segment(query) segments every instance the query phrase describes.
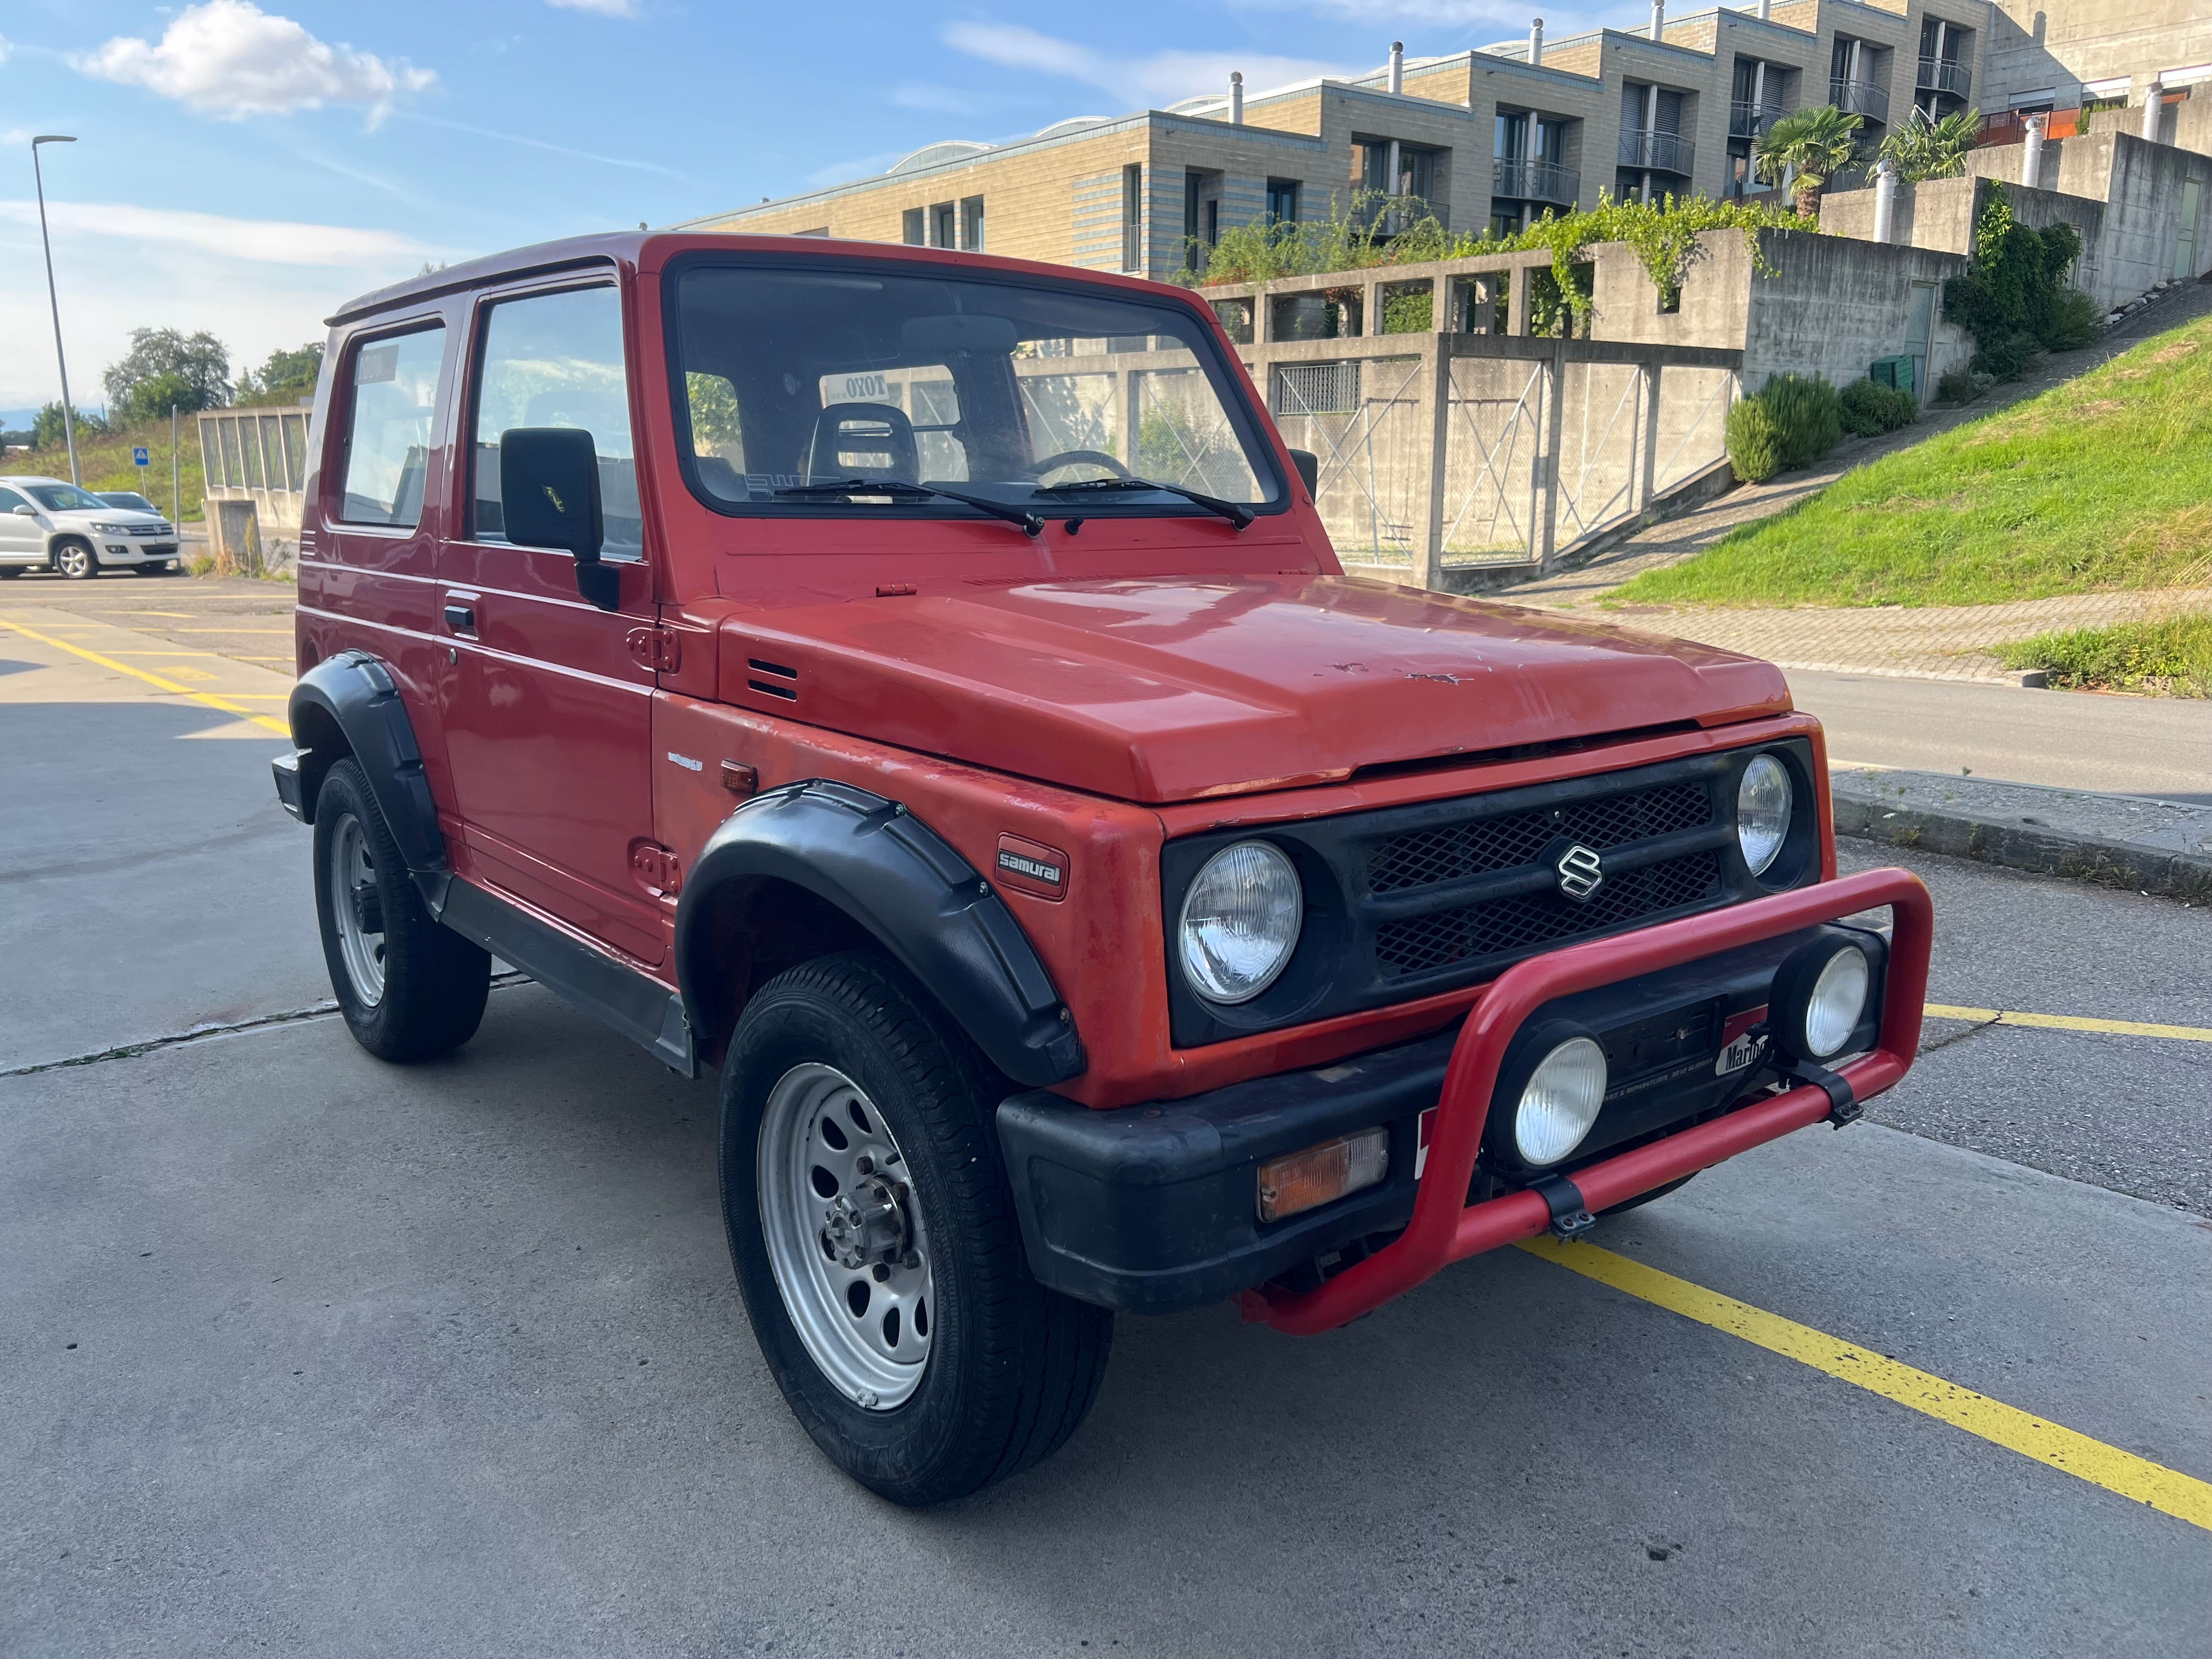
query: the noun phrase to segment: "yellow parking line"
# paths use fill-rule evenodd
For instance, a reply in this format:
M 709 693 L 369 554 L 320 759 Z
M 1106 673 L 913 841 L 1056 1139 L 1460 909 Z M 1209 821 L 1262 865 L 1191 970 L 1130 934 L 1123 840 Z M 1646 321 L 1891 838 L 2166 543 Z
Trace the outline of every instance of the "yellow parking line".
M 2187 1041 L 2212 1042 L 2212 1029 L 2090 1018 L 1927 1004 L 1923 1011 L 1927 1017 L 2016 1026 L 2148 1036 Z
M 1586 1243 L 1569 1245 L 1543 1237 L 1522 1243 L 1522 1249 L 1583 1276 L 1801 1363 L 2202 1528 L 2212 1531 L 2212 1486 L 1877 1353 Z
M 0 617 L 0 626 L 38 641 L 70 653 L 100 666 L 131 676 L 165 691 L 178 694 L 219 711 L 242 716 L 278 734 L 289 737 L 289 725 L 265 715 L 258 714 L 217 694 L 195 691 L 168 679 L 56 638 Z

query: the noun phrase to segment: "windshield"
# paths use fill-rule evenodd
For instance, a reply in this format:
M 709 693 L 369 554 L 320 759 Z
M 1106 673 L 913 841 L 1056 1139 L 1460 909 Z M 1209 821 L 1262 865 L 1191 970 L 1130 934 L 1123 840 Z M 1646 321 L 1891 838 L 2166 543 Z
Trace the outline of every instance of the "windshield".
M 724 512 L 970 515 L 976 507 L 921 490 L 842 494 L 823 486 L 869 483 L 945 489 L 1049 517 L 1207 514 L 1185 491 L 1242 507 L 1264 508 L 1283 500 L 1276 470 L 1206 322 L 1182 307 L 978 272 L 906 273 L 858 264 L 840 267 L 694 265 L 676 281 L 679 413 L 688 422 L 694 487 Z M 1101 480 L 1151 481 L 1176 489 L 1128 487 L 1054 494 L 1055 487 Z
M 96 496 L 73 485 L 58 483 L 23 486 L 48 511 L 70 511 L 101 510 L 106 505 Z

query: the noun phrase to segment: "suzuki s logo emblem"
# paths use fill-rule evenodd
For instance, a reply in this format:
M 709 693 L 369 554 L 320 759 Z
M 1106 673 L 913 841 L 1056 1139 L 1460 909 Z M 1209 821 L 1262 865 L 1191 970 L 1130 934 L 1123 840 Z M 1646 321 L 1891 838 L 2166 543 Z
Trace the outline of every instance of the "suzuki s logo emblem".
M 1587 900 L 1599 888 L 1604 878 L 1601 857 L 1595 851 L 1580 843 L 1569 848 L 1557 860 L 1555 869 L 1559 889 L 1565 896 L 1577 902 Z

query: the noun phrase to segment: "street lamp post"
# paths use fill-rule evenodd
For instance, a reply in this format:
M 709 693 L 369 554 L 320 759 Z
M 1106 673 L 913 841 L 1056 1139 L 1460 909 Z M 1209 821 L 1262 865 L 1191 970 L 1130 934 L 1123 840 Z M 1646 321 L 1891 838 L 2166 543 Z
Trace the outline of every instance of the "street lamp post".
M 82 480 L 74 431 L 73 411 L 67 380 L 65 360 L 43 195 L 43 183 L 38 153 L 39 147 L 48 143 L 74 143 L 74 136 L 50 135 L 34 136 L 32 144 L 42 238 L 61 384 L 61 400 L 72 483 L 81 487 Z

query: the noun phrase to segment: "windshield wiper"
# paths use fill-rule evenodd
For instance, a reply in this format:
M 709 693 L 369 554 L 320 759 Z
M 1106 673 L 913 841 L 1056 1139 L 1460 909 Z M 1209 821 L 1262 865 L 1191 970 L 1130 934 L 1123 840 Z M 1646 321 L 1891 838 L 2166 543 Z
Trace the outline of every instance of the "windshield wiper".
M 876 495 L 911 498 L 943 498 L 966 505 L 1019 527 L 1032 539 L 1041 536 L 1045 521 L 1034 513 L 984 498 L 939 487 L 897 481 L 850 478 L 835 482 L 776 489 L 772 495 L 781 499 Z
M 1057 486 L 1038 486 L 1041 495 L 1099 491 L 1152 490 L 1176 495 L 1231 521 L 1239 532 L 1254 521 L 1255 515 L 1243 507 L 1175 484 L 1131 477 L 1089 480 Z

